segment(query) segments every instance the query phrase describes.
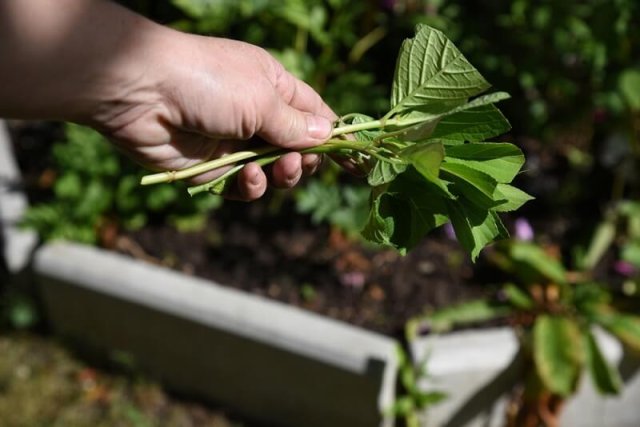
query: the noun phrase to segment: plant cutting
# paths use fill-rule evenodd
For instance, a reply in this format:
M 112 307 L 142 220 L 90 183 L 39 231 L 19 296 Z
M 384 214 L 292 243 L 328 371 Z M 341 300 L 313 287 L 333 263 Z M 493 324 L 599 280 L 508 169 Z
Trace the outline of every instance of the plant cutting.
M 351 160 L 367 171 L 367 181 L 371 189 L 368 220 L 362 232 L 364 237 L 376 243 L 392 246 L 404 253 L 417 244 L 425 234 L 450 221 L 461 244 L 475 259 L 484 246 L 508 234 L 497 214 L 517 209 L 532 197 L 510 184 L 524 163 L 524 155 L 515 145 L 484 141 L 509 131 L 510 124 L 494 104 L 510 97 L 504 91 L 482 95 L 490 86 L 480 73 L 440 31 L 421 24 L 417 29 L 415 37 L 404 41 L 397 60 L 389 111 L 379 119 L 356 113 L 345 114 L 336 122 L 330 139 L 323 145 L 303 150 L 302 153 L 327 153 Z M 276 147 L 266 146 L 229 155 L 185 169 L 144 176 L 142 185 L 165 183 L 188 178 L 225 166 L 234 166 L 212 182 L 188 188 L 191 195 L 203 193 L 223 194 L 248 160 L 266 166 L 287 152 Z

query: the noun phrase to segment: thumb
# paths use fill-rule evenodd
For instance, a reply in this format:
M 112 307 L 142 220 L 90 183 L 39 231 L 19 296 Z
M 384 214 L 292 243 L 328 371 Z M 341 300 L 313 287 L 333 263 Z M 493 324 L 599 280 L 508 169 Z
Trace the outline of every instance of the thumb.
M 333 128 L 333 123 L 328 118 L 310 113 L 301 111 L 285 103 L 279 96 L 276 106 L 269 109 L 262 122 L 257 134 L 271 144 L 285 148 L 296 149 L 300 149 L 312 147 L 320 144 L 327 140 L 330 136 Z

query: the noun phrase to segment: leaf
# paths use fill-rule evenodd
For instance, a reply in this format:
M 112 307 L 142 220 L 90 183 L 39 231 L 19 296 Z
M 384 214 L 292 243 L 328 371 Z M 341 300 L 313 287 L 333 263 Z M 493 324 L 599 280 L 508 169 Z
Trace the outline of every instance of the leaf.
M 432 332 L 441 333 L 449 331 L 455 327 L 467 324 L 482 322 L 505 316 L 512 312 L 510 308 L 504 305 L 496 305 L 484 299 L 471 301 L 451 306 L 438 310 L 428 315 L 424 318 Z
M 504 92 L 497 92 L 491 94 L 485 95 L 468 102 L 464 101 L 446 102 L 427 104 L 420 108 L 412 109 L 400 115 L 394 125 L 389 125 L 388 129 L 400 128 L 404 131 L 398 131 L 403 140 L 412 141 L 419 141 L 424 139 L 430 137 L 437 126 L 439 121 L 444 117 L 468 110 L 484 106 L 509 98 L 508 94 Z
M 222 195 L 226 194 L 231 187 L 235 181 L 235 176 L 222 176 L 214 182 L 208 189 L 209 193 L 216 195 Z
M 536 275 L 540 275 L 547 279 L 559 284 L 567 283 L 566 271 L 560 262 L 548 254 L 539 246 L 532 243 L 524 242 L 513 242 L 511 246 L 510 254 L 513 261 L 520 264 L 523 264 L 530 268 Z M 530 282 L 538 280 L 538 278 L 532 277 L 525 281 Z M 521 271 L 524 269 L 516 267 L 516 271 Z
M 402 385 L 408 392 L 412 393 L 416 391 L 417 387 L 417 380 L 416 373 L 412 364 L 408 364 L 400 367 L 399 377 Z
M 405 416 L 415 410 L 415 404 L 413 399 L 411 396 L 405 395 L 406 396 L 401 396 L 396 399 L 390 409 L 391 414 L 398 416 Z
M 423 392 L 417 391 L 419 392 L 414 393 L 414 399 L 418 408 L 421 409 L 425 409 L 429 407 L 437 404 L 448 398 L 448 396 L 446 393 L 437 391 Z
M 369 241 L 387 246 L 395 246 L 390 242 L 394 233 L 394 228 L 395 220 L 393 216 L 389 216 L 381 214 L 381 207 L 382 195 L 375 197 L 372 192 L 372 200 L 370 203 L 370 210 L 367 222 L 361 233 L 364 238 Z
M 609 364 L 602 353 L 592 332 L 588 329 L 584 334 L 587 366 L 591 374 L 591 377 L 597 390 L 602 394 L 610 394 L 614 395 L 619 393 L 622 386 L 622 380 L 618 371 Z
M 602 314 L 596 317 L 596 321 L 619 339 L 627 346 L 637 352 L 640 352 L 640 316 L 617 313 L 613 312 L 613 313 Z
M 504 286 L 502 290 L 510 303 L 510 304 L 519 309 L 524 310 L 530 310 L 534 308 L 535 302 L 528 293 L 519 287 L 512 283 L 509 283 Z
M 452 163 L 461 164 L 487 174 L 500 183 L 510 183 L 517 175 L 525 161 L 524 156 L 521 150 L 513 144 L 505 143 L 467 143 L 467 144 L 448 146 L 446 149 L 447 163 Z
M 441 171 L 444 172 L 443 178 L 454 183 L 451 190 L 455 194 L 460 194 L 473 203 L 482 208 L 487 209 L 491 208 L 505 201 L 495 198 L 496 194 L 497 182 L 491 177 L 483 172 L 477 170 L 462 164 L 445 162 L 441 166 Z
M 476 259 L 482 249 L 488 244 L 498 239 L 508 237 L 508 233 L 497 215 L 493 212 L 478 207 L 465 200 L 454 201 L 447 201 L 448 212 L 457 238 L 460 243 L 471 255 L 472 261 Z
M 430 102 L 438 103 L 465 100 L 482 92 L 490 86 L 476 69 L 472 66 L 454 45 L 441 32 L 424 25 L 418 25 L 415 38 L 404 41 L 398 58 L 392 89 L 391 105 L 392 109 L 387 116 L 421 108 Z
M 406 170 L 408 164 L 401 164 L 393 162 L 388 162 L 377 160 L 367 178 L 368 184 L 373 187 L 389 183 L 395 179 L 400 174 Z
M 608 219 L 599 224 L 591 241 L 586 255 L 582 261 L 582 267 L 588 270 L 592 270 L 602 258 L 613 242 L 615 238 L 616 230 L 616 225 L 614 219 Z
M 534 199 L 534 197 L 515 187 L 507 184 L 498 183 L 496 187 L 495 198 L 504 200 L 506 201 L 494 207 L 495 212 L 509 212 L 517 210 L 525 203 Z
M 439 188 L 425 179 L 411 167 L 404 173 L 400 175 L 386 188 L 373 193 L 369 220 L 363 231 L 363 237 L 373 242 L 392 246 L 403 253 L 412 248 L 431 230 L 442 225 L 448 221 L 446 207 Z
M 575 391 L 583 364 L 583 343 L 580 331 L 575 321 L 566 317 L 543 314 L 538 317 L 533 327 L 533 355 L 537 371 L 545 387 L 551 391 L 566 397 Z
M 435 142 L 423 144 L 416 144 L 409 147 L 401 152 L 401 157 L 410 162 L 413 166 L 422 176 L 442 190 L 443 194 L 449 197 L 454 198 L 449 191 L 446 184 L 439 178 L 440 168 L 445 155 L 443 143 Z
M 354 136 L 356 140 L 361 141 L 367 141 L 371 142 L 383 132 L 379 130 L 363 130 L 354 132 Z M 352 124 L 366 123 L 375 120 L 374 118 L 363 114 L 354 113 L 352 118 L 350 122 Z
M 487 105 L 453 113 L 440 119 L 430 136 L 431 138 L 449 141 L 459 141 L 480 142 L 503 134 L 509 131 L 511 127 L 509 123 L 499 109 L 492 105 Z

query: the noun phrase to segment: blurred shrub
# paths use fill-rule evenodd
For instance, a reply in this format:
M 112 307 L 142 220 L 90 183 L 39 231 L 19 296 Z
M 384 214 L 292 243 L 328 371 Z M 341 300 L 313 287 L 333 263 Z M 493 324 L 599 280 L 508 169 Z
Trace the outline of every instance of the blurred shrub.
M 144 171 L 138 166 L 120 156 L 100 134 L 90 129 L 75 125 L 66 125 L 66 140 L 56 143 L 53 148 L 54 163 L 52 172 L 55 177 L 52 185 L 53 197 L 50 201 L 33 205 L 26 214 L 23 225 L 36 229 L 44 239 L 64 239 L 96 244 L 112 226 L 133 229 L 142 227 L 154 216 L 180 228 L 195 229 L 204 226 L 207 211 L 220 205 L 219 197 L 190 198 L 183 187 L 173 185 L 142 187 L 138 184 Z

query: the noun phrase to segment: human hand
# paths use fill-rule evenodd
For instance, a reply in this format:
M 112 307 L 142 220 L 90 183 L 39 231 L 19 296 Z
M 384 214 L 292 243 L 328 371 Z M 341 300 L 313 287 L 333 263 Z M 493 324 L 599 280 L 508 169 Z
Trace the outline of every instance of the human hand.
M 320 144 L 330 136 L 333 120 L 336 116 L 313 89 L 290 74 L 265 50 L 246 43 L 225 39 L 195 36 L 172 31 L 149 48 L 152 62 L 145 67 L 144 74 L 133 80 L 141 83 L 105 116 L 100 116 L 98 127 L 123 150 L 147 167 L 159 170 L 176 170 L 260 143 L 260 139 L 282 148 L 296 150 Z M 277 187 L 286 188 L 295 185 L 303 173 L 313 173 L 320 160 L 319 155 L 292 152 L 285 155 L 272 166 L 271 181 Z M 238 175 L 236 190 L 229 197 L 251 200 L 260 197 L 267 188 L 267 179 L 263 170 L 256 163 L 248 163 Z M 192 181 L 199 183 L 211 180 L 224 173 L 224 168 L 197 177 Z
M 5 4 L 8 24 L 0 50 L 8 55 L 14 69 L 0 67 L 0 75 L 15 81 L 0 91 L 5 100 L 0 109 L 19 117 L 54 118 L 79 122 L 95 127 L 141 164 L 155 170 L 177 170 L 264 142 L 287 149 L 296 150 L 320 144 L 329 138 L 335 115 L 314 90 L 287 72 L 274 58 L 261 48 L 238 41 L 184 34 L 151 22 L 111 2 L 80 0 L 11 0 Z M 293 152 L 283 156 L 271 166 L 271 183 L 278 187 L 292 187 L 304 172 L 311 173 L 317 166 L 321 157 Z M 268 187 L 266 174 L 256 163 L 248 163 L 238 175 L 236 188 L 228 197 L 250 200 L 260 197 Z M 192 178 L 195 183 L 209 181 L 222 174 L 223 169 Z M 28 25 L 33 14 L 39 14 L 42 25 Z M 33 90 L 39 96 L 31 97 L 23 95 Z M 24 72 L 15 69 L 15 64 L 23 64 Z M 10 29 L 27 28 L 27 33 Z

